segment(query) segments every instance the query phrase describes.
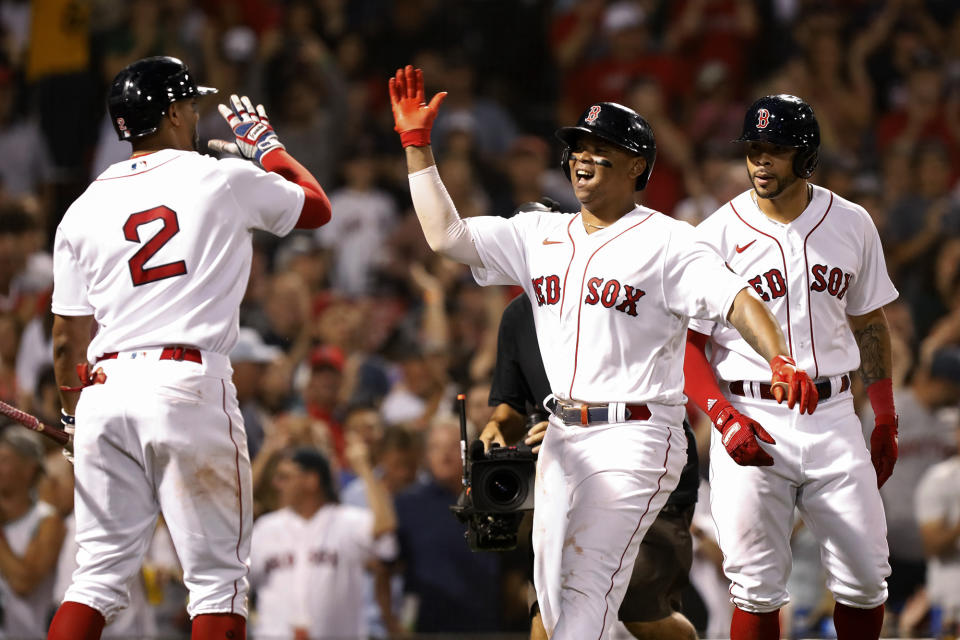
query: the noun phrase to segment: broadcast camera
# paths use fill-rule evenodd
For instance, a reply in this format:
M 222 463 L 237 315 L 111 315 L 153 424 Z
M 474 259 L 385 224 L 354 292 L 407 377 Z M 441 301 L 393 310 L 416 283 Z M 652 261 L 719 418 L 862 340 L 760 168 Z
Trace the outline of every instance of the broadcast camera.
M 479 439 L 471 444 L 469 456 L 464 455 L 464 489 L 461 493 L 456 504 L 450 507 L 460 521 L 469 525 L 465 536 L 472 551 L 494 551 L 509 550 L 517 547 L 517 534 L 525 512 L 534 509 L 534 485 L 536 469 L 536 455 L 526 446 L 492 446 L 485 454 L 483 444 Z M 466 434 L 463 428 L 461 444 L 463 454 L 466 449 Z

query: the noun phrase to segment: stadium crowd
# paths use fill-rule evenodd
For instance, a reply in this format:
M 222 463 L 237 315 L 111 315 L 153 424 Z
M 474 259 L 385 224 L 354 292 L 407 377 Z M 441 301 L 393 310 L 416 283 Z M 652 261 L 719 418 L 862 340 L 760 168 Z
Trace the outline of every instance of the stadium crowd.
M 571 211 L 578 204 L 561 172 L 555 129 L 598 100 L 618 101 L 642 113 L 655 130 L 659 156 L 643 204 L 695 224 L 749 185 L 737 138 L 745 108 L 759 95 L 791 92 L 814 106 L 824 139 L 815 182 L 865 207 L 876 223 L 900 298 L 886 308 L 894 340 L 896 404 L 900 412 L 900 461 L 883 491 L 891 552 L 889 635 L 933 634 L 943 623 L 939 612 L 960 594 L 960 509 L 957 457 L 960 440 L 960 9 L 948 0 L 224 0 L 7 0 L 0 4 L 0 399 L 58 425 L 59 411 L 51 344 L 52 235 L 66 207 L 105 167 L 130 156 L 105 114 L 105 88 L 122 66 L 150 54 L 184 59 L 201 83 L 219 88 L 220 96 L 200 101 L 202 140 L 231 136 L 215 105 L 234 92 L 264 103 L 287 150 L 314 174 L 331 198 L 334 220 L 317 231 L 256 239 L 253 267 L 241 312 L 241 338 L 231 356 L 254 467 L 256 510 L 251 577 L 256 595 L 253 629 L 268 634 L 278 587 L 306 604 L 321 599 L 347 637 L 425 633 L 522 633 L 528 626 L 522 556 L 469 552 L 461 526 L 448 510 L 459 492 L 461 468 L 455 397 L 466 393 L 468 422 L 475 437 L 491 414 L 487 401 L 501 311 L 520 289 L 475 286 L 468 269 L 430 253 L 411 207 L 405 169 L 387 100 L 386 79 L 407 60 L 424 69 L 428 93 L 450 92 L 432 132 L 442 177 L 461 215 L 510 215 L 518 205 L 547 196 Z M 72 469 L 57 449 L 17 427 L 6 426 L 0 438 L 0 637 L 42 637 L 73 567 Z M 106 630 L 115 637 L 178 637 L 189 632 L 175 554 L 160 522 L 140 578 L 131 587 L 134 605 Z M 264 551 L 285 536 L 324 537 L 321 530 L 279 520 L 278 512 L 307 519 L 336 503 L 357 507 L 353 534 L 330 538 L 314 560 L 339 567 L 334 583 L 270 582 L 286 556 Z M 730 613 L 707 504 L 701 499 L 688 615 L 702 632 L 724 633 Z M 792 634 L 829 634 L 830 617 L 817 548 L 799 521 L 794 538 Z M 691 404 L 704 471 L 711 427 Z M 313 628 L 306 605 L 291 607 L 303 629 Z M 856 388 L 866 430 L 874 423 L 868 404 Z

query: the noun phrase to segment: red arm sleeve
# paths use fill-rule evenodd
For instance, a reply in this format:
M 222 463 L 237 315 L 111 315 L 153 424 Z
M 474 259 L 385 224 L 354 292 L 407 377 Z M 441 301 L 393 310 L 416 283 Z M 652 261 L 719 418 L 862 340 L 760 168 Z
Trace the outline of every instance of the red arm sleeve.
M 329 221 L 331 217 L 331 205 L 323 189 L 311 173 L 283 149 L 278 149 L 265 155 L 262 160 L 264 169 L 277 173 L 287 180 L 296 184 L 303 188 L 305 196 L 304 204 L 295 228 L 300 229 L 312 229 L 320 227 Z
M 713 418 L 723 406 L 730 404 L 721 392 L 712 369 L 705 354 L 705 349 L 709 336 L 688 329 L 684 363 L 684 375 L 685 379 L 684 392 L 699 408 Z

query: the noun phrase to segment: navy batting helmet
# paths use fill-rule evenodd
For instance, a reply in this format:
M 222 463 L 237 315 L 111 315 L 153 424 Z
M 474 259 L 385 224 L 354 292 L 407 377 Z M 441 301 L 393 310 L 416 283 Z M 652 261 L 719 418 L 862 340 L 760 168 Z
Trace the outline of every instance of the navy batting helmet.
M 798 177 L 806 179 L 812 174 L 819 161 L 820 129 L 812 108 L 804 100 L 792 95 L 781 94 L 761 97 L 746 112 L 741 136 L 734 142 L 760 141 L 798 149 L 793 162 L 793 170 Z
M 130 140 L 156 132 L 170 104 L 179 100 L 216 93 L 218 89 L 196 85 L 186 65 L 180 59 L 164 56 L 143 58 L 129 65 L 119 72 L 112 83 L 108 98 L 108 109 L 119 140 Z
M 656 147 L 653 131 L 648 122 L 633 110 L 616 103 L 602 102 L 591 106 L 582 114 L 576 126 L 559 128 L 555 135 L 567 145 L 562 157 L 562 168 L 568 179 L 570 178 L 569 157 L 571 149 L 582 135 L 591 134 L 603 139 L 627 151 L 643 157 L 646 161 L 646 168 L 636 181 L 636 191 L 643 190 L 648 182 L 656 156 Z

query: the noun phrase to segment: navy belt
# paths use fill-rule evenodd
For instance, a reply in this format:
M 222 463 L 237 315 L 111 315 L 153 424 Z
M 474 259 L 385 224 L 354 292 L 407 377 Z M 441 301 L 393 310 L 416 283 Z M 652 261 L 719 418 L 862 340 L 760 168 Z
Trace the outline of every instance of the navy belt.
M 758 393 L 761 399 L 770 400 L 776 400 L 770 384 L 764 383 L 758 383 L 740 380 L 729 382 L 729 389 L 732 394 L 745 397 L 757 397 Z M 819 400 L 824 400 L 832 396 L 832 382 L 828 379 L 816 383 L 815 386 L 818 392 Z M 840 386 L 838 393 L 842 393 L 850 388 L 850 377 L 845 374 L 841 377 Z M 747 391 L 752 386 L 757 389 L 757 392 Z
M 551 396 L 544 403 L 545 408 L 565 424 L 587 426 L 595 424 L 605 424 L 610 422 L 610 404 L 598 404 L 594 405 L 578 404 L 567 404 Z M 624 404 L 623 420 L 648 420 L 652 414 L 646 404 Z

